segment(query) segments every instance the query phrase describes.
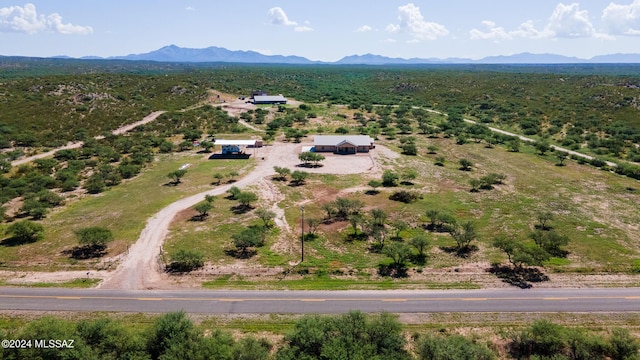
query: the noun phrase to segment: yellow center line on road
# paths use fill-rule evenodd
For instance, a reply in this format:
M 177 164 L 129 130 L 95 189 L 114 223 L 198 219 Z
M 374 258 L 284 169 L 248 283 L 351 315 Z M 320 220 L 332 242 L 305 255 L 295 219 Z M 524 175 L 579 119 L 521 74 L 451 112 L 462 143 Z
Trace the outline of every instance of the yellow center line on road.
M 338 298 L 334 297 L 324 298 L 261 298 L 257 297 L 247 298 L 227 298 L 213 297 L 209 298 L 201 297 L 194 298 L 182 297 L 154 297 L 116 296 L 112 297 L 104 296 L 69 296 L 47 295 L 10 295 L 0 294 L 0 298 L 29 299 L 49 299 L 72 300 L 107 300 L 112 301 L 116 300 L 173 301 L 211 301 L 228 302 L 259 301 L 263 302 L 300 301 L 316 302 L 325 301 L 341 301 L 358 302 L 369 301 L 392 302 L 401 302 L 464 301 L 525 301 L 556 300 L 640 300 L 640 296 L 581 296 L 559 297 L 543 297 L 539 296 L 525 297 L 504 297 L 488 298 L 484 297 L 480 298 L 450 297 L 394 298 Z
M 135 297 L 126 297 L 118 296 L 114 297 L 102 296 L 69 296 L 47 295 L 0 295 L 0 298 L 15 298 L 38 299 L 77 299 L 100 300 L 127 300 L 138 299 Z

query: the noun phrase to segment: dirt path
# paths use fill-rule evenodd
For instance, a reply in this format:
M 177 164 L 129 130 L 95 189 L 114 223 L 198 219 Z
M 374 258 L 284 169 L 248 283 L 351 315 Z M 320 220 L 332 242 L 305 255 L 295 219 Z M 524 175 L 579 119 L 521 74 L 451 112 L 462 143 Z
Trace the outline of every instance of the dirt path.
M 252 125 L 248 123 L 244 120 L 240 119 L 239 121 L 238 119 L 238 123 L 248 128 L 258 132 L 265 132 L 264 130 L 257 128 Z
M 269 208 L 276 215 L 274 219 L 275 224 L 284 232 L 280 235 L 286 235 L 283 233 L 290 233 L 291 229 L 285 218 L 285 210 L 278 206 L 278 202 L 285 200 L 285 197 L 272 182 L 263 177 L 259 180 L 258 186 L 259 198 L 263 200 L 266 204 L 266 208 Z
M 147 221 L 147 224 L 136 243 L 129 248 L 129 253 L 124 259 L 115 272 L 106 277 L 99 287 L 109 289 L 151 289 L 164 287 L 168 285 L 160 268 L 158 257 L 161 252 L 161 246 L 167 234 L 171 221 L 178 212 L 193 206 L 204 199 L 205 195 L 220 195 L 225 193 L 233 186 L 240 188 L 262 182 L 264 178 L 275 174 L 273 167 L 281 164 L 280 159 L 293 150 L 291 144 L 280 144 L 277 146 L 273 146 L 261 149 L 264 160 L 260 160 L 256 168 L 237 182 L 220 186 L 210 190 L 176 201 L 163 209 Z M 277 218 L 279 223 L 286 224 L 284 220 L 284 210 Z
M 260 198 L 267 203 L 276 215 L 275 222 L 283 231 L 281 241 L 286 241 L 291 229 L 285 218 L 285 210 L 280 208 L 277 203 L 285 198 L 267 177 L 275 175 L 274 166 L 295 167 L 299 162 L 297 156 L 303 144 L 287 143 L 280 143 L 260 149 L 259 162 L 254 170 L 238 181 L 231 184 L 227 184 L 177 201 L 166 207 L 149 219 L 137 242 L 131 246 L 128 253 L 115 272 L 106 276 L 104 282 L 98 287 L 113 289 L 153 289 L 171 287 L 170 283 L 161 268 L 158 258 L 161 252 L 161 246 L 167 234 L 172 219 L 181 211 L 193 206 L 204 199 L 204 195 L 220 195 L 226 193 L 232 185 L 241 188 L 251 185 L 256 185 L 260 194 Z M 320 172 L 340 174 L 361 173 L 363 170 L 353 164 L 357 158 L 370 171 L 376 167 L 375 162 L 371 156 L 360 156 L 351 158 L 351 161 L 345 161 L 344 157 L 337 156 L 324 167 L 317 169 L 313 172 Z M 382 151 L 385 157 L 393 157 L 393 152 L 379 145 L 375 151 Z
M 510 132 L 496 128 L 487 126 L 487 128 L 493 132 L 499 133 L 505 135 L 516 137 L 523 141 L 531 143 L 537 143 L 534 139 Z M 588 160 L 592 160 L 595 158 L 589 155 L 574 151 L 561 147 L 554 145 L 550 145 L 551 148 L 555 150 L 564 152 L 570 155 L 574 155 Z M 429 112 L 441 115 L 448 116 L 447 114 L 436 110 L 422 108 Z M 605 161 L 606 164 L 611 167 L 617 167 L 616 163 L 608 161 Z M 472 124 L 477 124 L 477 122 L 473 120 L 467 119 L 462 119 L 466 122 Z
M 17 166 L 39 159 L 53 156 L 57 151 L 67 149 L 73 149 L 82 147 L 84 143 L 82 142 L 77 142 L 75 143 L 70 143 L 64 146 L 53 149 L 44 153 L 42 153 L 12 161 L 12 166 Z M 156 120 L 158 116 L 166 112 L 167 111 L 157 111 L 148 115 L 141 120 L 121 127 L 113 131 L 112 130 L 112 134 L 119 135 L 127 132 L 139 126 Z M 95 139 L 103 139 L 105 136 L 96 136 Z
M 117 135 L 119 135 L 127 132 L 141 125 L 143 125 L 151 122 L 156 120 L 158 116 L 159 116 L 167 111 L 157 111 L 150 114 L 141 120 L 128 125 L 123 126 L 113 131 L 112 134 Z

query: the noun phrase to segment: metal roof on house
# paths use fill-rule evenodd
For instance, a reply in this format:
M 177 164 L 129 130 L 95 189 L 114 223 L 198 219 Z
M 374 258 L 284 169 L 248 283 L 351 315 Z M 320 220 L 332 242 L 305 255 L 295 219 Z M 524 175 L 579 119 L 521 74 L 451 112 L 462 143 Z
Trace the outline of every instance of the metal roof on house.
M 356 146 L 370 146 L 375 140 L 366 135 L 314 135 L 314 146 L 337 146 L 343 143 L 347 142 L 352 144 Z
M 280 95 L 258 95 L 254 96 L 254 101 L 257 102 L 286 102 L 287 100 L 284 96 Z
M 217 139 L 214 141 L 214 145 L 218 145 L 225 146 L 223 145 L 231 146 L 235 145 L 236 146 L 255 146 L 257 140 L 231 140 L 221 139 Z

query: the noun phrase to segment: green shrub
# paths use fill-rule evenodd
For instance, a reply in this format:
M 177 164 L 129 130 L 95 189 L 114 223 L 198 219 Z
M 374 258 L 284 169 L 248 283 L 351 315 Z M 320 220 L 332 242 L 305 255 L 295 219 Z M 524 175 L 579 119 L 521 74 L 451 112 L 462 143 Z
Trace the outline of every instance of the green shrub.
M 142 166 L 133 164 L 120 164 L 117 169 L 120 176 L 124 179 L 129 179 L 135 176 L 141 172 Z
M 402 150 L 402 153 L 406 155 L 417 155 L 417 146 L 415 143 L 411 142 L 407 142 L 401 146 Z
M 266 236 L 265 230 L 266 229 L 254 226 L 252 226 L 242 230 L 240 233 L 232 235 L 234 245 L 241 255 L 246 256 L 248 253 L 248 248 L 253 247 L 259 247 L 263 246 Z
M 31 339 L 34 341 L 37 339 L 43 339 L 48 343 L 49 339 L 57 340 L 73 339 L 73 348 L 66 348 L 62 349 L 53 347 L 49 348 L 36 347 L 34 343 L 29 347 L 8 352 L 7 359 L 45 359 L 49 360 L 64 359 L 83 359 L 96 358 L 89 348 L 84 342 L 77 333 L 75 324 L 71 321 L 59 319 L 51 317 L 45 317 L 32 321 L 16 335 L 15 339 Z
M 632 336 L 627 329 L 618 329 L 613 330 L 609 338 L 610 350 L 609 356 L 613 359 L 639 359 L 638 351 L 640 350 L 640 344 L 637 338 Z
M 383 172 L 382 179 L 382 185 L 386 187 L 390 187 L 397 186 L 397 182 L 399 179 L 399 175 L 390 170 L 386 170 Z
M 545 320 L 540 320 L 535 322 L 528 328 L 521 332 L 512 339 L 512 355 L 516 357 L 537 355 L 544 356 L 550 356 L 563 353 L 567 347 L 566 336 L 565 330 L 562 326 L 554 324 Z
M 105 359 L 142 359 L 146 357 L 144 339 L 137 333 L 124 326 L 123 323 L 106 318 L 100 318 L 95 320 L 84 320 L 77 324 L 76 328 L 80 337 L 86 344 L 92 348 L 96 358 Z
M 278 350 L 275 359 L 280 360 L 317 359 L 372 359 L 407 360 L 411 358 L 405 349 L 406 341 L 402 333 L 402 326 L 393 315 L 385 313 L 375 316 L 368 316 L 356 311 L 338 317 L 320 316 L 304 316 L 296 322 L 293 329 L 284 339 L 285 345 Z
M 5 234 L 12 235 L 12 240 L 17 244 L 23 244 L 35 242 L 44 239 L 44 230 L 43 226 L 39 224 L 32 221 L 27 220 L 23 220 L 12 224 L 5 230 Z
M 474 342 L 460 335 L 439 336 L 433 335 L 429 335 L 419 339 L 417 346 L 418 360 L 489 360 L 497 358 L 491 350 L 485 346 Z
M 593 334 L 590 334 L 580 329 L 571 329 L 567 328 L 566 331 L 567 336 L 568 356 L 572 359 L 604 359 L 609 351 L 608 350 L 609 346 L 606 339 Z
M 202 336 L 193 323 L 182 310 L 165 314 L 156 319 L 152 327 L 149 329 L 147 337 L 147 350 L 153 359 L 167 358 L 168 359 L 196 359 L 195 354 L 197 354 Z
M 265 339 L 256 339 L 250 336 L 241 339 L 237 342 L 234 345 L 230 359 L 247 360 L 266 360 L 270 358 L 270 351 L 272 347 L 271 343 Z
M 411 192 L 403 190 L 395 192 L 389 197 L 390 200 L 399 201 L 405 203 L 411 203 L 421 198 L 421 195 L 415 192 Z
M 94 173 L 86 182 L 84 186 L 87 191 L 91 194 L 96 194 L 100 193 L 104 191 L 106 186 L 103 176 L 99 173 Z
M 182 272 L 187 272 L 195 270 L 204 266 L 204 255 L 200 252 L 196 250 L 189 250 L 181 249 L 177 252 L 171 256 L 171 262 L 168 268 L 169 271 Z
M 76 236 L 80 244 L 93 246 L 97 246 L 104 247 L 109 242 L 113 240 L 113 236 L 112 232 L 108 229 L 103 227 L 93 226 L 95 227 L 88 227 L 80 229 L 75 231 Z
M 344 127 L 338 127 L 337 129 L 336 127 L 335 133 L 342 134 L 347 134 L 349 132 L 348 128 Z

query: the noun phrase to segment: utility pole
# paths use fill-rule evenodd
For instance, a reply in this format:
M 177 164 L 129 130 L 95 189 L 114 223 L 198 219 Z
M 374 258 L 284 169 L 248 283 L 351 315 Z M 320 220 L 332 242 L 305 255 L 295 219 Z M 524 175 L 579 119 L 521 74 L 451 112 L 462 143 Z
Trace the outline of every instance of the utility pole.
M 301 264 L 304 260 L 304 206 L 301 206 L 300 208 L 302 213 L 301 226 L 302 230 L 301 231 Z

